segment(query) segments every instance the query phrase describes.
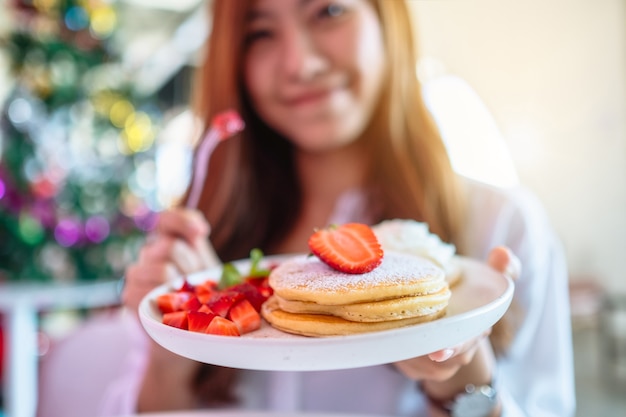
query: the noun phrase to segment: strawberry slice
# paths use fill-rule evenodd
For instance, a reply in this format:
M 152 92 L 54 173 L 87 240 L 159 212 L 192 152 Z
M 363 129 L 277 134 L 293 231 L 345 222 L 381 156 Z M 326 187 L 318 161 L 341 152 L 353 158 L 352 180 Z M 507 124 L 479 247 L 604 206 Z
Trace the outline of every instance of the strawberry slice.
M 174 311 L 176 312 L 167 313 L 163 314 L 162 322 L 167 325 L 178 328 L 186 330 L 188 329 L 188 325 L 187 312 L 185 311 Z
M 203 305 L 197 296 L 191 296 L 188 300 L 183 303 L 181 307 L 181 310 L 192 311 L 196 311 L 200 309 Z
M 192 311 L 187 313 L 188 325 L 188 330 L 202 333 L 206 333 L 210 324 L 217 316 L 211 313 L 206 313 L 198 311 Z
M 369 272 L 381 264 L 383 256 L 383 251 L 372 229 L 367 225 L 359 223 L 348 223 L 338 227 L 332 226 L 326 229 L 317 230 L 309 239 L 308 244 L 312 252 L 321 260 L 332 268 L 345 273 L 357 274 Z
M 202 303 L 208 302 L 211 298 L 218 290 L 217 286 L 217 282 L 208 280 L 203 283 L 195 286 L 195 294 Z
M 238 329 L 240 334 L 244 334 L 259 329 L 261 326 L 261 317 L 255 308 L 247 299 L 243 299 L 232 306 L 229 312 L 229 317 L 232 322 L 234 322 Z
M 258 288 L 254 285 L 249 282 L 245 282 L 229 288 L 230 291 L 235 291 L 242 294 L 250 303 L 256 311 L 260 311 L 262 304 L 266 301 L 268 297 L 264 296 Z
M 206 313 L 210 313 L 215 315 L 215 313 L 205 304 L 203 304 L 197 311 Z
M 222 291 L 214 294 L 213 296 L 206 304 L 213 312 L 219 316 L 223 317 L 227 317 L 229 311 L 232 306 L 237 302 L 244 298 L 244 294 L 234 291 Z
M 206 333 L 217 335 L 230 336 L 241 336 L 238 329 L 234 322 L 219 316 L 215 316 L 206 330 Z
M 191 298 L 192 294 L 187 292 L 171 292 L 160 295 L 156 298 L 156 303 L 159 310 L 163 313 L 168 313 L 182 310 L 184 304 Z
M 195 287 L 191 284 L 185 279 L 182 284 L 180 288 L 176 291 L 183 292 L 188 292 L 192 293 L 195 291 Z

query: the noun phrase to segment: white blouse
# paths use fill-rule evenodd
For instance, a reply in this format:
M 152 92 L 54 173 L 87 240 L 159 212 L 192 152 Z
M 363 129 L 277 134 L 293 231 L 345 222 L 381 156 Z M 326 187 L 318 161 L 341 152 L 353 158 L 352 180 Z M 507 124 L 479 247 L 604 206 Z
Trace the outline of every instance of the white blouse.
M 485 260 L 492 247 L 503 245 L 508 247 L 521 259 L 522 271 L 515 288 L 515 298 L 525 313 L 524 320 L 506 357 L 499 359 L 496 380 L 503 403 L 504 417 L 570 417 L 574 415 L 575 401 L 573 362 L 568 293 L 568 278 L 564 254 L 541 205 L 535 197 L 523 188 L 503 189 L 468 180 L 469 204 L 467 227 L 463 237 L 465 255 Z M 326 412 L 394 416 L 426 416 L 424 399 L 416 383 L 407 379 L 390 364 L 356 369 L 313 372 L 282 372 L 244 371 L 238 389 L 242 401 L 241 408 L 264 410 Z M 148 354 L 145 338 L 136 342 L 133 351 L 128 352 L 127 372 L 111 384 L 105 395 L 101 410 L 101 416 L 127 415 L 133 412 Z M 367 218 L 358 194 L 347 195 L 340 203 L 332 221 L 363 221 Z

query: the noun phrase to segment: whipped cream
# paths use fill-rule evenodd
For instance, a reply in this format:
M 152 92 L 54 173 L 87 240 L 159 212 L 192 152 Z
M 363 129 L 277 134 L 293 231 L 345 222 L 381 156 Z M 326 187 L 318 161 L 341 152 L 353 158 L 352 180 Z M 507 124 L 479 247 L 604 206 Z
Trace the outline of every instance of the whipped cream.
M 376 225 L 372 226 L 372 228 L 383 249 L 386 250 L 411 254 L 428 258 L 445 269 L 449 267 L 452 259 L 456 252 L 456 248 L 453 244 L 445 243 L 436 235 L 429 232 L 429 228 L 427 224 L 413 220 L 394 219 L 392 220 L 386 220 Z

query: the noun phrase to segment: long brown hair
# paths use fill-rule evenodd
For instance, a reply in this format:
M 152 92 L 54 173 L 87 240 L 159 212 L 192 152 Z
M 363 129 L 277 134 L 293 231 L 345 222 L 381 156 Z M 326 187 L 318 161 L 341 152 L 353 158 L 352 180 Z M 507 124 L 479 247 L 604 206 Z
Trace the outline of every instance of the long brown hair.
M 199 206 L 212 224 L 211 240 L 222 260 L 229 260 L 246 257 L 252 247 L 267 250 L 281 241 L 296 220 L 301 202 L 292 156 L 292 145 L 257 116 L 243 87 L 242 61 L 245 50 L 244 37 L 246 14 L 251 0 L 215 0 L 213 6 L 213 34 L 206 46 L 205 65 L 198 71 L 195 91 L 195 111 L 207 127 L 218 112 L 232 108 L 240 112 L 247 126 L 242 134 L 221 144 L 214 154 Z M 368 129 L 369 147 L 372 160 L 370 180 L 382 210 L 380 218 L 411 218 L 428 223 L 432 231 L 446 241 L 458 244 L 463 209 L 461 194 L 441 137 L 421 97 L 421 92 L 415 69 L 417 58 L 414 36 L 407 6 L 404 1 L 372 0 L 382 23 L 389 65 L 388 78 L 375 116 Z

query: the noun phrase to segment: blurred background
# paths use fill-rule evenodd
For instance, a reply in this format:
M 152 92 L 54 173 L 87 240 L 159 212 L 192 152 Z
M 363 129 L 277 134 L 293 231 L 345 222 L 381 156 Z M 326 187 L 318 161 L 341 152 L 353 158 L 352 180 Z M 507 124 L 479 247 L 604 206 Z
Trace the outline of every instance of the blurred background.
M 185 107 L 194 66 L 209 27 L 203 0 L 0 0 L 0 307 L 5 319 L 0 326 L 0 346 L 8 346 L 24 323 L 36 332 L 36 352 L 24 352 L 18 363 L 3 350 L 4 367 L 0 367 L 5 409 L 10 406 L 15 417 L 27 416 L 32 409 L 12 403 L 8 397 L 33 387 L 38 371 L 28 353 L 44 358 L 47 350 L 92 312 L 116 303 L 115 283 L 154 223 L 154 213 L 176 201 L 187 185 L 192 121 Z M 569 261 L 580 415 L 618 416 L 626 403 L 626 284 L 622 271 L 626 236 L 626 0 L 408 0 L 418 24 L 422 59 L 415 68 L 424 83 L 427 102 L 440 124 L 454 164 L 459 173 L 502 186 L 521 183 L 539 195 L 564 246 Z M 102 283 L 101 298 L 85 297 Z

